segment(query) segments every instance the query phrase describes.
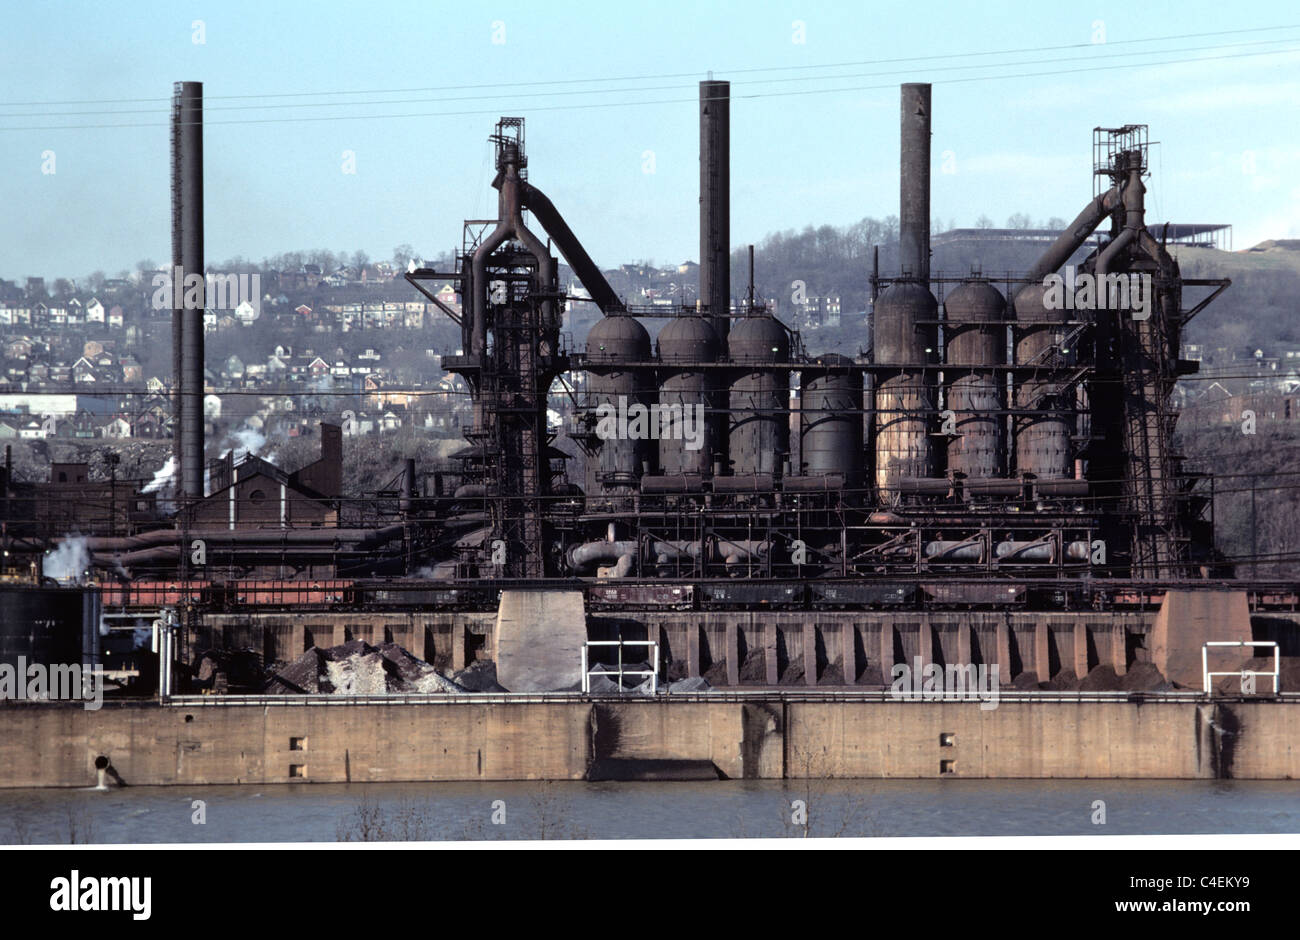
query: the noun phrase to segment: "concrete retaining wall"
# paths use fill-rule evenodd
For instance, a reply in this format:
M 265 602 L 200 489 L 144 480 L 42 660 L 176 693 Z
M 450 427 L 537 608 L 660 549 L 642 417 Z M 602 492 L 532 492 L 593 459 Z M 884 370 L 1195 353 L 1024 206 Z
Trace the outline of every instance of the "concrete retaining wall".
M 97 713 L 65 705 L 7 705 L 0 708 L 0 787 L 92 786 L 96 756 L 106 755 L 127 784 L 148 785 L 376 781 L 581 779 L 594 759 L 709 760 L 728 778 L 835 777 L 1146 778 L 1207 778 L 1292 779 L 1300 776 L 1300 702 L 1140 703 L 1005 702 L 985 712 L 974 703 L 904 702 L 785 702 L 775 699 L 744 702 L 586 702 L 488 704 L 203 706 L 107 705 Z
M 1022 673 L 1033 672 L 1042 682 L 1068 669 L 1080 678 L 1099 665 L 1109 665 L 1122 675 L 1132 661 L 1152 658 L 1146 639 L 1156 614 L 1104 612 L 1072 613 L 760 611 L 679 612 L 645 611 L 587 613 L 587 632 L 591 639 L 653 640 L 660 643 L 664 667 L 675 664 L 675 674 L 697 676 L 725 661 L 725 675 L 714 673 L 720 684 L 875 686 L 888 683 L 893 664 L 914 662 L 999 664 L 1001 681 L 1009 682 Z M 205 614 L 181 651 L 186 663 L 208 648 L 254 648 L 266 662 L 295 659 L 312 644 L 324 648 L 357 638 L 373 644 L 392 640 L 428 662 L 459 670 L 474 658 L 498 658 L 496 613 L 450 612 L 357 612 Z M 742 680 L 739 669 L 748 655 L 760 650 L 766 663 L 761 679 Z M 1195 646 L 1198 671 L 1193 684 L 1199 686 L 1199 645 Z

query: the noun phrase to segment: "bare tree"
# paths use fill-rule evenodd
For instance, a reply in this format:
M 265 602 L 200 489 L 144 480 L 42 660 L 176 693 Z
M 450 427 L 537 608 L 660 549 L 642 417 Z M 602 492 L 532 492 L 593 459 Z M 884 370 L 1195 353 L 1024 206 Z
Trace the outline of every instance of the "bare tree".
M 95 841 L 94 820 L 92 815 L 87 808 L 69 806 L 66 811 L 66 830 L 69 844 L 90 843 Z
M 878 836 L 883 834 L 866 795 L 832 782 L 834 768 L 829 749 L 824 746 L 819 749 L 794 744 L 790 753 L 790 769 L 799 775 L 786 792 L 793 797 L 784 821 L 789 835 L 803 837 L 834 838 L 848 836 Z

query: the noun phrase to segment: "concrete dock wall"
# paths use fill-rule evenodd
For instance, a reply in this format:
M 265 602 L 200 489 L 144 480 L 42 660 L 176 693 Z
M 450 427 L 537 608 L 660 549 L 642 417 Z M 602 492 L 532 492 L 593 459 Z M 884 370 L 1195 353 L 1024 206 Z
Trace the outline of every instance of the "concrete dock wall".
M 97 713 L 66 705 L 7 705 L 0 708 L 0 787 L 87 786 L 95 781 L 94 760 L 105 755 L 127 784 L 154 785 L 374 781 L 582 779 L 595 759 L 709 761 L 728 778 L 769 779 L 786 777 L 1193 778 L 1290 779 L 1300 777 L 1300 702 L 1186 700 L 1177 702 L 1001 702 L 995 710 L 960 702 L 792 701 L 769 699 L 680 702 L 598 701 L 368 705 L 107 705 Z
M 587 633 L 591 639 L 653 640 L 661 644 L 662 666 L 684 676 L 701 676 L 720 663 L 726 667 L 711 674 L 724 685 L 865 686 L 888 684 L 893 664 L 914 662 L 999 664 L 1003 683 L 1030 671 L 1042 682 L 1066 670 L 1081 678 L 1096 666 L 1109 666 L 1122 676 L 1135 660 L 1154 661 L 1146 637 L 1157 615 L 1151 613 L 913 612 L 779 611 L 775 610 L 702 612 L 627 611 L 586 613 Z M 495 612 L 355 612 L 205 614 L 182 648 L 182 659 L 192 663 L 204 649 L 256 649 L 265 662 L 294 660 L 312 645 L 324 648 L 356 638 L 370 643 L 395 642 L 431 663 L 459 670 L 475 658 L 498 659 L 500 645 Z M 743 676 L 740 668 L 752 654 L 763 658 L 762 673 Z M 1199 649 L 1196 645 L 1197 673 L 1190 684 L 1199 685 Z

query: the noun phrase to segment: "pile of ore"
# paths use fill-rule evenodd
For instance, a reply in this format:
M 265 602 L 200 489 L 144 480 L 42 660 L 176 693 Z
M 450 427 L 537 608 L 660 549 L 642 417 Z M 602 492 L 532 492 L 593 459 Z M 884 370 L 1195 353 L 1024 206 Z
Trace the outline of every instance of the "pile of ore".
M 355 640 L 329 649 L 310 648 L 297 659 L 270 676 L 263 691 L 269 694 L 318 694 L 363 695 L 448 693 L 466 693 L 469 689 L 441 675 L 435 667 L 419 659 L 395 643 L 385 643 L 375 646 Z
M 453 681 L 465 690 L 472 692 L 489 692 L 493 693 L 508 691 L 497 682 L 496 664 L 488 660 L 476 660 L 466 668 L 452 675 Z
M 591 671 L 596 674 L 591 676 L 589 682 L 590 694 L 629 693 L 651 695 L 652 680 L 648 677 L 624 674 L 621 686 L 616 667 L 597 664 L 591 667 Z M 693 677 L 658 683 L 657 688 L 659 692 L 675 693 L 700 692 L 710 691 L 711 686 L 707 679 L 700 677 Z M 647 662 L 632 664 L 624 664 L 625 670 L 648 671 L 650 667 Z

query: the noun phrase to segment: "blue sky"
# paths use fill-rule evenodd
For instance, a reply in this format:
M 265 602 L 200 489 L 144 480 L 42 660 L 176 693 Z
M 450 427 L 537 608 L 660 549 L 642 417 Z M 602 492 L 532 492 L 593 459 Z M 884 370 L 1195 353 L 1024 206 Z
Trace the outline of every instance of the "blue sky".
M 552 198 L 598 263 L 696 258 L 698 177 L 696 83 L 708 73 L 732 80 L 732 235 L 735 246 L 780 230 L 898 213 L 898 83 L 934 81 L 933 212 L 962 226 L 987 213 L 999 225 L 1013 212 L 1071 218 L 1091 195 L 1091 128 L 1147 122 L 1153 142 L 1148 220 L 1232 222 L 1238 249 L 1269 237 L 1300 237 L 1300 10 L 1281 0 L 1252 3 L 812 3 L 386 3 L 174 2 L 166 3 L 48 3 L 7 9 L 0 50 L 0 277 L 111 274 L 147 257 L 165 263 L 169 254 L 167 101 L 174 80 L 202 80 L 206 97 L 206 242 L 208 262 L 308 248 L 362 249 L 378 260 L 404 242 L 429 255 L 458 243 L 462 219 L 492 213 L 489 135 L 498 114 L 526 116 L 531 179 Z M 354 153 L 356 173 L 343 173 L 345 150 Z M 319 96 L 338 91 L 378 91 L 369 95 Z

